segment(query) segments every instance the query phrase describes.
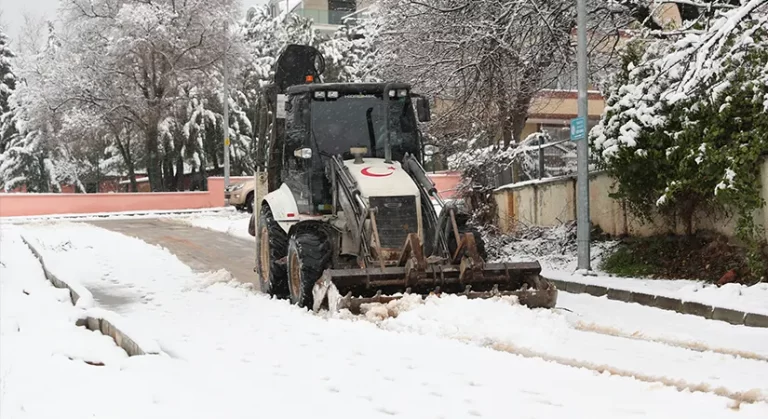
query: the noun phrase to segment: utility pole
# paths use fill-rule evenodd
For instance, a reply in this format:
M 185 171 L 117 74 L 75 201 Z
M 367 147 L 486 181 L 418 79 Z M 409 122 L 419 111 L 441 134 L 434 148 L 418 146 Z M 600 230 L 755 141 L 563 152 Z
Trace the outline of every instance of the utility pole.
M 590 271 L 590 232 L 589 199 L 589 171 L 588 167 L 589 157 L 588 137 L 586 128 L 588 117 L 588 86 L 587 63 L 587 21 L 586 0 L 577 0 L 578 65 L 578 115 L 583 125 L 583 136 L 577 143 L 577 240 L 578 270 Z
M 224 113 L 223 117 L 224 121 L 224 180 L 225 191 L 230 185 L 230 169 L 229 154 L 230 150 L 229 125 L 229 117 L 228 100 L 229 96 L 228 75 L 229 71 L 227 62 L 228 44 L 224 54 L 223 63 L 223 78 L 224 90 L 223 95 L 224 99 Z M 225 35 L 228 40 L 228 22 L 225 20 L 224 25 Z

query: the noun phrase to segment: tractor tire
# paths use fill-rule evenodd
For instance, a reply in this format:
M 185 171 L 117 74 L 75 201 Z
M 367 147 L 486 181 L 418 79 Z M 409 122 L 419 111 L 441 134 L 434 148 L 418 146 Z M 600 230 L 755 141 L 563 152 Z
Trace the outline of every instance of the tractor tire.
M 297 232 L 291 236 L 288 246 L 288 284 L 291 302 L 301 307 L 313 307 L 313 287 L 324 271 L 330 265 L 332 248 L 331 244 L 326 235 L 319 231 L 303 229 Z
M 284 298 L 288 296 L 287 272 L 287 268 L 284 260 L 287 254 L 288 240 L 288 236 L 282 229 L 274 219 L 271 209 L 266 205 L 261 208 L 259 223 L 259 240 L 258 244 L 259 254 L 257 260 L 257 268 L 259 274 L 261 291 L 271 296 L 279 298 Z
M 472 233 L 475 239 L 479 255 L 484 261 L 487 260 L 487 252 L 485 247 L 485 243 L 481 233 L 475 228 L 465 225 L 459 226 L 459 231 L 461 235 L 468 233 Z M 458 246 L 452 228 L 448 235 L 447 239 L 448 249 L 452 257 L 455 252 Z

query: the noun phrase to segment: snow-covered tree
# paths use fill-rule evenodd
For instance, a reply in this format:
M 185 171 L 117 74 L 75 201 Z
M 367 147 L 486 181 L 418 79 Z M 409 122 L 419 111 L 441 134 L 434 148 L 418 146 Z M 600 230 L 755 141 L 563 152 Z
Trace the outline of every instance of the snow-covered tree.
M 145 1 L 137 0 L 73 0 L 62 5 L 63 19 L 68 32 L 61 45 L 68 58 L 63 66 L 66 73 L 76 78 L 59 86 L 59 92 L 49 92 L 61 103 L 73 101 L 89 104 L 110 119 L 116 115 L 131 122 L 144 136 L 144 162 L 153 191 L 175 189 L 174 179 L 179 179 L 176 172 L 177 162 L 169 160 L 163 153 L 169 151 L 160 134 L 160 126 L 172 112 L 175 102 L 181 98 L 181 89 L 185 86 L 205 85 L 225 53 L 231 53 L 238 45 L 224 29 L 225 21 L 234 22 L 238 4 L 233 0 L 218 0 L 214 2 L 203 0 L 174 1 L 170 0 Z
M 12 121 L 12 117 L 9 99 L 16 87 L 16 76 L 12 68 L 12 61 L 15 56 L 9 45 L 9 39 L 0 27 L 0 154 L 5 151 L 6 145 L 10 138 L 15 132 L 15 128 Z
M 381 62 L 377 48 L 380 20 L 375 17 L 368 17 L 343 25 L 327 40 L 320 43 L 318 48 L 325 58 L 326 62 L 326 70 L 323 79 L 328 82 L 376 82 L 381 81 L 378 72 L 378 66 Z
M 242 71 L 238 76 L 237 83 L 238 94 L 230 96 L 239 98 L 237 102 L 248 106 L 240 108 L 251 122 L 252 138 L 250 149 L 254 164 L 264 164 L 264 159 L 266 142 L 259 140 L 266 137 L 269 128 L 266 107 L 262 104 L 264 88 L 273 81 L 276 62 L 285 47 L 292 44 L 317 46 L 320 41 L 310 19 L 294 14 L 283 14 L 273 18 L 266 6 L 249 8 L 241 29 L 248 55 Z
M 0 155 L 0 183 L 6 192 L 25 185 L 29 192 L 44 192 L 59 191 L 58 184 L 54 182 L 55 166 L 50 158 L 51 152 L 45 136 L 40 130 L 36 129 L 27 104 L 33 100 L 25 86 L 17 86 L 17 90 L 10 97 L 11 107 L 10 116 L 16 130 L 7 140 L 4 151 Z
M 762 206 L 759 182 L 759 162 L 768 151 L 768 0 L 749 0 L 736 5 L 728 1 L 703 6 L 713 12 L 700 14 L 692 21 L 684 22 L 685 29 L 659 39 L 639 39 L 632 42 L 625 56 L 624 69 L 615 79 L 602 120 L 590 135 L 593 149 L 598 160 L 618 181 L 618 195 L 626 200 L 637 215 L 650 217 L 657 212 L 682 221 L 689 233 L 693 232 L 695 215 L 705 209 L 720 214 L 727 206 L 738 213 L 738 234 L 749 243 L 758 236 L 753 211 Z
M 438 0 L 427 2 L 412 0 L 380 0 L 382 25 L 381 34 L 382 59 L 387 65 L 382 78 L 407 81 L 445 102 L 440 117 L 435 123 L 455 126 L 459 131 L 475 123 L 484 126 L 486 131 L 499 133 L 497 137 L 505 147 L 523 140 L 522 135 L 531 103 L 540 90 L 550 85 L 563 73 L 573 72 L 575 60 L 576 7 L 572 0 L 530 0 L 526 1 L 492 0 Z M 590 7 L 590 38 L 593 46 L 600 45 L 607 38 L 616 38 L 616 29 L 626 25 L 630 19 L 623 13 L 624 8 L 615 2 L 588 0 Z

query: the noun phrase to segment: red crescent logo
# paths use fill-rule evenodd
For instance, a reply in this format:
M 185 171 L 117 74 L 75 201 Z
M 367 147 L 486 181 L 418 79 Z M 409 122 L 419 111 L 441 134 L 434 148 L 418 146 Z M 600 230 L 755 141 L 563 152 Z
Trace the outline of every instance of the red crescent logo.
M 390 171 L 387 173 L 382 174 L 378 173 L 373 173 L 370 171 L 371 167 L 370 166 L 365 168 L 361 169 L 361 173 L 365 176 L 372 177 L 386 177 L 392 175 L 396 169 L 394 166 L 390 166 L 386 168 Z

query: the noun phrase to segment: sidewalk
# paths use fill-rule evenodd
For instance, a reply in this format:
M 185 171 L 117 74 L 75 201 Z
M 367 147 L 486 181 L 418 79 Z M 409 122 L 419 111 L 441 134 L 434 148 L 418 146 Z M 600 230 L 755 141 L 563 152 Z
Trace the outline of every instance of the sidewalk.
M 728 284 L 720 288 L 714 286 L 706 287 L 702 284 L 692 281 L 652 280 L 603 276 L 585 276 L 562 271 L 546 270 L 541 274 L 553 281 L 559 290 L 575 294 L 587 294 L 599 297 L 605 296 L 611 300 L 633 303 L 726 322 L 736 325 L 768 328 L 768 284 L 758 284 L 749 297 L 749 306 L 745 309 L 733 302 L 734 297 L 742 297 L 744 287 L 737 284 Z

